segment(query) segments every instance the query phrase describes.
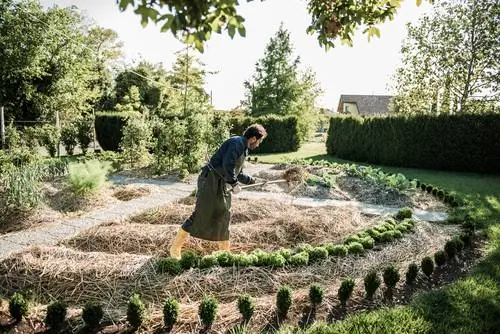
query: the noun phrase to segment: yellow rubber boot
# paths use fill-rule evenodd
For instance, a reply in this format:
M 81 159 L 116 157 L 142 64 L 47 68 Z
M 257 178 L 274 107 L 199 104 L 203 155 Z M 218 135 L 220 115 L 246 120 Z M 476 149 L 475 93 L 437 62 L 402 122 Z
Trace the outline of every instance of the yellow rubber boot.
M 175 259 L 180 260 L 181 258 L 181 250 L 183 245 L 189 236 L 189 233 L 184 230 L 180 228 L 174 240 L 170 249 L 170 256 Z
M 219 250 L 224 251 L 230 251 L 230 241 L 228 240 L 224 240 L 226 241 L 220 241 L 218 242 Z

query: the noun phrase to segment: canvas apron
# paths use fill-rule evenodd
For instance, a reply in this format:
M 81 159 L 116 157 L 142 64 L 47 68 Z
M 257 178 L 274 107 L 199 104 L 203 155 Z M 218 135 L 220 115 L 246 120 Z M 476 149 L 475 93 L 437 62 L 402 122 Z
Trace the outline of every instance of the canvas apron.
M 226 189 L 226 181 L 222 178 L 218 172 L 205 166 L 198 178 L 196 196 L 197 198 L 195 208 L 192 214 L 183 224 L 182 228 L 194 237 L 206 240 L 215 241 L 222 241 L 229 240 L 229 225 L 231 217 L 231 192 Z M 241 172 L 245 159 L 245 153 L 236 161 L 235 168 L 236 176 Z

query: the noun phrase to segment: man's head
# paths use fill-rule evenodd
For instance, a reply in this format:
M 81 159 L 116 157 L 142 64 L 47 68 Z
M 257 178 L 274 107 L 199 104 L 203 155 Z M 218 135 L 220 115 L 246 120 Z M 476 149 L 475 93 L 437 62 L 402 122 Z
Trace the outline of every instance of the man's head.
M 263 139 L 267 138 L 267 133 L 265 129 L 262 125 L 258 124 L 252 124 L 247 128 L 243 134 L 243 136 L 247 139 L 248 143 L 248 148 L 252 150 L 256 149 L 259 146 Z

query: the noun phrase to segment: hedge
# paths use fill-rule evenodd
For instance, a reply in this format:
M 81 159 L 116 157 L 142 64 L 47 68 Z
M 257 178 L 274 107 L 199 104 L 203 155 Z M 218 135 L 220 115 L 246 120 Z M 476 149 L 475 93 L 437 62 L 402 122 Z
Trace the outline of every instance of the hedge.
M 298 119 L 293 116 L 282 117 L 276 116 L 265 116 L 257 118 L 247 117 L 235 117 L 231 119 L 231 135 L 242 135 L 245 129 L 250 125 L 254 123 L 260 123 L 265 127 L 268 134 L 267 138 L 251 153 L 269 153 L 292 152 L 297 151 L 301 145 L 298 127 Z
M 341 158 L 365 163 L 445 170 L 475 172 L 496 173 L 500 172 L 500 114 L 489 114 L 430 115 L 377 117 L 370 118 L 348 117 L 331 117 L 327 143 L 328 154 Z
M 118 152 L 123 132 L 123 128 L 126 124 L 128 113 L 110 112 L 101 112 L 96 114 L 95 119 L 95 123 L 96 137 L 102 149 L 106 151 L 111 151 Z

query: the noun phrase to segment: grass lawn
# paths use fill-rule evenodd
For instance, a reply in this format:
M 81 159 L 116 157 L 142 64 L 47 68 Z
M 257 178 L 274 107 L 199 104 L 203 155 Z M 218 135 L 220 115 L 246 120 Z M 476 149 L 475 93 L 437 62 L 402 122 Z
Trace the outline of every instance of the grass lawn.
M 346 320 L 330 324 L 319 324 L 306 330 L 291 329 L 283 328 L 280 333 L 410 333 L 493 333 L 500 333 L 500 176 L 415 169 L 374 165 L 389 173 L 401 173 L 410 178 L 416 178 L 426 183 L 433 184 L 455 193 L 471 201 L 471 205 L 465 211 L 484 227 L 488 237 L 484 256 L 468 276 L 450 285 L 421 294 L 412 300 L 409 305 L 383 309 L 350 316 Z M 326 160 L 341 163 L 353 163 L 353 162 L 326 156 L 325 143 L 307 143 L 299 151 L 285 154 L 266 154 L 258 155 L 260 162 L 277 163 L 293 159 Z

